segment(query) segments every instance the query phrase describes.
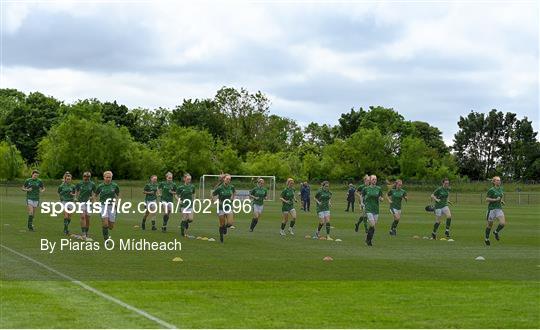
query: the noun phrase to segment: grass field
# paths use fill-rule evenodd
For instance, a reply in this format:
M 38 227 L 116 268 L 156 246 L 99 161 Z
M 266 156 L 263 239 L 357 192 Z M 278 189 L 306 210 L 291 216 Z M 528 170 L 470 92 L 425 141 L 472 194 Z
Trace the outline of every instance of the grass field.
M 247 232 L 251 216 L 242 214 L 236 216 L 236 228 L 227 235 L 225 243 L 182 239 L 182 252 L 90 251 L 57 251 L 52 254 L 40 250 L 40 238 L 58 241 L 62 236 L 62 219 L 39 215 L 35 221 L 36 232 L 27 232 L 23 192 L 14 188 L 0 191 L 1 284 L 0 327 L 104 328 L 164 327 L 164 324 L 143 315 L 141 311 L 171 326 L 215 328 L 276 328 L 305 327 L 356 328 L 389 327 L 540 328 L 540 205 L 507 205 L 505 212 L 509 223 L 502 233 L 500 243 L 493 240 L 490 248 L 483 245 L 483 235 L 486 204 L 464 198 L 452 208 L 454 242 L 413 239 L 414 235 L 429 236 L 434 216 L 422 210 L 430 193 L 413 192 L 405 206 L 397 237 L 387 235 L 392 217 L 383 203 L 373 247 L 365 247 L 363 234 L 353 232 L 353 223 L 359 214 L 345 213 L 344 192 L 335 192 L 332 211 L 332 236 L 343 242 L 304 239 L 304 235 L 313 235 L 317 221 L 314 209 L 309 213 L 299 212 L 295 236 L 279 237 L 280 204 L 269 202 L 254 233 Z M 178 215 L 171 220 L 168 233 L 144 231 L 134 227 L 141 221 L 138 214 L 119 215 L 113 238 L 146 238 L 152 241 L 168 241 L 178 238 Z M 217 216 L 198 214 L 191 228 L 193 235 L 217 238 Z M 93 216 L 89 235 L 101 241 L 100 225 L 97 216 Z M 133 307 L 136 311 L 88 290 L 85 284 L 100 293 Z M 53 187 L 49 187 L 42 200 L 56 200 Z M 69 229 L 80 232 L 76 215 Z M 334 262 L 322 262 L 323 256 L 333 256 Z M 484 256 L 486 261 L 474 261 L 476 256 Z M 179 255 L 184 262 L 172 262 Z M 70 281 L 50 269 L 68 276 Z

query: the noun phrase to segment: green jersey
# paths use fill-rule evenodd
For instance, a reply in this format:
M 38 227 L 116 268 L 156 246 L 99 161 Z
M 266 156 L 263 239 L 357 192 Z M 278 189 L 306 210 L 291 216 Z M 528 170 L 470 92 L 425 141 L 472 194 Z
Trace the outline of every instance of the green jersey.
M 149 182 L 144 186 L 143 191 L 146 192 L 145 197 L 145 202 L 157 201 L 157 196 L 158 184 L 156 183 Z
M 96 195 L 99 196 L 99 201 L 102 203 L 106 202 L 107 199 L 111 199 L 111 201 L 116 198 L 119 193 L 120 192 L 119 187 L 115 182 L 108 183 L 110 184 L 101 183 L 97 186 L 96 191 Z
M 261 187 L 257 186 L 250 191 L 250 195 L 255 197 L 253 200 L 253 204 L 258 205 L 263 205 L 264 203 L 265 198 L 267 197 L 268 191 L 265 187 Z
M 366 213 L 379 214 L 379 199 L 382 195 L 382 191 L 381 187 L 377 186 L 366 186 L 363 190 L 363 194 L 365 201 L 365 209 Z
M 283 190 L 281 194 L 281 198 L 288 202 L 282 202 L 282 212 L 286 212 L 290 211 L 295 208 L 294 207 L 294 198 L 295 190 L 292 188 L 287 187 Z
M 72 194 L 75 190 L 75 185 L 71 184 L 68 184 L 64 182 L 65 183 L 60 184 L 58 187 L 57 191 L 60 197 L 60 201 L 65 202 L 70 202 L 74 201 L 74 197 Z
M 24 188 L 30 188 L 31 190 L 27 192 L 27 198 L 28 200 L 39 201 L 40 193 L 40 189 L 44 188 L 43 182 L 38 178 L 34 179 L 30 178 L 24 181 Z
M 218 197 L 220 209 L 222 208 L 225 201 L 228 201 L 228 205 L 232 205 L 232 197 L 235 192 L 235 188 L 234 186 L 230 184 L 226 185 L 225 184 L 221 184 L 213 191 L 212 195 Z
M 158 187 L 161 191 L 161 201 L 164 202 L 173 202 L 173 194 L 176 190 L 176 184 L 172 181 L 164 181 L 160 183 Z
M 320 188 L 316 193 L 315 198 L 321 203 L 317 203 L 316 210 L 317 208 L 317 212 L 329 211 L 330 207 L 329 203 L 332 196 L 332 192 L 329 192 L 331 191 Z
M 489 189 L 487 193 L 487 197 L 495 199 L 500 197 L 502 199 L 501 200 L 494 202 L 489 202 L 488 205 L 488 210 L 498 209 L 502 209 L 502 205 L 501 201 L 504 196 L 504 192 L 502 188 L 503 187 L 493 187 Z
M 85 202 L 89 200 L 93 193 L 95 193 L 96 189 L 96 184 L 92 181 L 84 181 L 84 180 L 80 182 L 75 186 L 75 190 L 78 194 L 78 201 L 81 202 Z
M 438 200 L 439 198 L 439 202 L 435 202 L 435 209 L 439 209 L 443 208 L 448 205 L 448 199 L 450 190 L 449 188 L 445 188 L 442 186 L 434 190 L 433 194 Z
M 401 210 L 401 207 L 402 199 L 407 196 L 407 192 L 405 190 L 401 189 L 402 188 L 398 189 L 392 188 L 394 189 L 389 190 L 387 194 L 390 197 L 391 201 L 390 208 L 393 209 L 397 210 Z
M 191 207 L 193 207 L 193 197 L 195 193 L 195 187 L 194 185 L 190 183 L 191 184 L 181 184 L 177 187 L 176 191 L 182 202 L 182 208 Z

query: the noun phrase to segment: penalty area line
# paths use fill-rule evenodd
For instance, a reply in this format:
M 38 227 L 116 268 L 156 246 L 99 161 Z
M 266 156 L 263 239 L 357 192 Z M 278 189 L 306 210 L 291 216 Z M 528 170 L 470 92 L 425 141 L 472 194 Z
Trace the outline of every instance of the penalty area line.
M 123 307 L 158 324 L 164 328 L 173 329 L 178 328 L 174 325 L 158 318 L 150 314 L 143 310 L 139 309 L 124 302 L 116 298 L 98 290 L 55 269 L 45 264 L 19 252 L 0 243 L 0 247 L 43 268 L 81 287 L 86 290 L 95 294 L 107 300 Z

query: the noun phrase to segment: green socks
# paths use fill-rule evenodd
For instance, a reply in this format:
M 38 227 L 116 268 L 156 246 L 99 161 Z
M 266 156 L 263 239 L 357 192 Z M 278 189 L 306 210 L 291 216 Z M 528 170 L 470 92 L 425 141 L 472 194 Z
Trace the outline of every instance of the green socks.
M 290 224 L 290 228 L 293 228 L 295 224 L 295 219 L 291 220 L 289 226 Z
M 439 227 L 440 223 L 436 222 L 434 224 L 433 230 L 433 234 L 436 234 Z
M 70 222 L 70 219 L 64 218 L 64 233 L 68 233 L 68 226 Z
M 27 224 L 28 228 L 32 228 L 33 224 L 33 220 L 34 216 L 32 215 L 28 215 L 28 219 Z
M 102 231 L 104 239 L 105 240 L 107 240 L 109 238 L 109 234 L 108 231 L 109 231 L 108 227 L 102 227 Z
M 163 227 L 167 227 L 167 225 L 169 218 L 169 214 L 168 216 L 167 214 L 163 216 Z
M 358 226 L 360 223 L 364 223 L 363 224 L 366 234 L 368 231 L 368 224 L 367 217 L 363 215 L 359 217 L 358 222 Z
M 258 219 L 254 218 L 253 218 L 250 226 L 250 230 L 252 230 L 253 231 L 258 222 Z
M 367 235 L 367 239 L 370 243 L 371 241 L 372 240 L 374 235 L 375 229 L 374 227 L 369 227 Z
M 281 225 L 281 230 L 284 230 L 286 226 L 286 224 L 282 222 Z
M 488 240 L 489 240 L 490 234 L 491 233 L 491 229 L 490 227 L 486 227 L 485 232 L 485 239 Z
M 391 226 L 391 229 L 394 230 L 397 228 L 399 221 L 395 220 L 394 220 Z
M 506 225 L 499 224 L 496 229 L 495 232 L 495 233 L 499 233 L 504 227 Z
M 446 221 L 446 231 L 449 231 L 451 223 L 451 218 L 447 218 Z
M 328 236 L 330 233 L 331 226 L 329 222 L 327 222 L 326 225 L 326 232 Z
M 324 224 L 320 223 L 319 222 L 317 232 L 320 232 L 321 228 L 322 230 L 323 225 Z

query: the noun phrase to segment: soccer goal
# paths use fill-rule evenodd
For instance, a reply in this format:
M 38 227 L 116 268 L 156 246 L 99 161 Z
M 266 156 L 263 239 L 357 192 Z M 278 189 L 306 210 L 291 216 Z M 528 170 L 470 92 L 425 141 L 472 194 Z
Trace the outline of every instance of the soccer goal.
M 234 186 L 236 191 L 236 198 L 243 200 L 249 198 L 249 193 L 255 186 L 256 188 L 258 178 L 261 178 L 265 180 L 265 186 L 268 190 L 268 201 L 275 201 L 276 195 L 276 183 L 275 176 L 259 176 L 237 175 L 231 175 L 231 182 Z M 213 191 L 219 183 L 220 175 L 206 174 L 200 177 L 200 185 L 198 190 L 199 194 L 199 199 L 211 199 Z

